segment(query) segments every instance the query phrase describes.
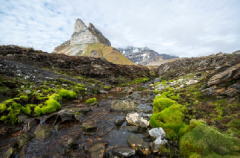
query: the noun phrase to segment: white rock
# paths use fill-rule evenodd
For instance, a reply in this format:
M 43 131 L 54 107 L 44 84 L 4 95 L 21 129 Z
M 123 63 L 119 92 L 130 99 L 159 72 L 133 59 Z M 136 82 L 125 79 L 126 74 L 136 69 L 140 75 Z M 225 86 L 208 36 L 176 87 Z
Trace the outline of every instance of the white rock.
M 158 128 L 152 128 L 152 129 L 148 131 L 150 136 L 155 139 L 159 137 L 164 138 L 166 138 L 166 134 L 164 130 L 162 130 L 164 129 L 160 127 Z
M 68 85 L 66 84 L 62 84 L 63 87 L 68 87 Z
M 99 94 L 108 94 L 108 91 L 102 90 L 98 91 L 101 93 Z
M 198 82 L 198 80 L 189 80 L 189 81 L 185 83 L 188 85 L 193 84 Z
M 149 121 L 145 119 L 142 117 L 140 117 L 138 113 L 129 113 L 128 115 L 127 113 L 126 119 L 129 124 L 141 127 L 146 128 L 149 126 Z
M 154 85 L 153 84 L 149 84 L 149 87 L 153 87 Z
M 185 80 L 183 79 L 178 79 L 178 82 L 181 83 Z
M 183 88 L 184 86 L 185 85 L 180 85 L 180 88 Z
M 167 140 L 163 139 L 162 140 L 159 136 L 153 143 L 153 152 L 158 152 L 162 145 L 166 144 L 167 142 Z

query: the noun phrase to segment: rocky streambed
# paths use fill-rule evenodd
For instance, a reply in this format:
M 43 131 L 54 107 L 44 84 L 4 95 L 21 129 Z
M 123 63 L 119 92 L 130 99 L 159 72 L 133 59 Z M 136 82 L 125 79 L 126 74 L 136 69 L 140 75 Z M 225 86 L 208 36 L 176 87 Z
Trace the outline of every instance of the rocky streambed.
M 153 152 L 153 143 L 154 139 L 149 134 L 149 120 L 152 113 L 152 104 L 155 94 L 151 87 L 148 87 L 149 83 L 137 87 L 117 88 L 112 89 L 108 94 L 101 94 L 95 95 L 99 104 L 91 106 L 85 104 L 85 100 L 77 101 L 63 102 L 62 109 L 57 112 L 33 118 L 29 118 L 25 116 L 21 116 L 25 124 L 23 127 L 15 127 L 12 133 L 6 133 L 0 137 L 0 149 L 1 157 L 8 157 L 12 156 L 19 157 L 147 157 L 164 156 Z M 175 148 L 177 151 L 177 146 Z

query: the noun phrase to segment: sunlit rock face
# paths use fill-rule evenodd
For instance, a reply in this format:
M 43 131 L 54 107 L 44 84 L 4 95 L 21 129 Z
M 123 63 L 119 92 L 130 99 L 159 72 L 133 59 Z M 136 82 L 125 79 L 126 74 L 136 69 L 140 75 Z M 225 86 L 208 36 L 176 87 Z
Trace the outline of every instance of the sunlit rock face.
M 100 42 L 97 37 L 93 35 L 82 21 L 81 19 L 77 19 L 75 25 L 74 29 L 74 33 L 73 33 L 70 41 L 70 45 L 81 44 L 92 43 L 96 43 Z

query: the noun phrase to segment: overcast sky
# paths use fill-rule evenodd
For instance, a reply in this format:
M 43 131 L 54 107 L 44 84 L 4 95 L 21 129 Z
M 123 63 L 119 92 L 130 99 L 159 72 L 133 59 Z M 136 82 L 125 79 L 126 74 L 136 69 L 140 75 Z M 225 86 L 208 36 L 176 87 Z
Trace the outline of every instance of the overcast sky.
M 214 54 L 219 52 L 230 53 L 240 49 L 240 0 L 0 0 L 0 45 L 5 44 L 12 44 L 31 47 L 48 52 L 52 52 L 54 48 L 65 41 L 70 39 L 74 29 L 74 24 L 77 18 L 82 19 L 85 24 L 92 23 L 102 32 L 105 37 L 109 39 L 113 47 L 124 47 L 129 46 L 142 47 L 146 46 L 160 53 L 177 55 L 183 57 L 200 56 Z

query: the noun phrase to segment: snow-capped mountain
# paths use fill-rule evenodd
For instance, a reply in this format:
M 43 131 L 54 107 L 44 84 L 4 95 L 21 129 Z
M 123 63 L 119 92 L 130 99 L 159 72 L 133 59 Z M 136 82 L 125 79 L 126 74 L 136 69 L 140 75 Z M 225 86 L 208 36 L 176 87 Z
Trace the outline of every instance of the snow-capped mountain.
M 179 58 L 176 56 L 172 56 L 165 54 L 160 54 L 152 50 L 147 47 L 142 47 L 144 48 L 128 46 L 125 48 L 117 48 L 119 52 L 120 52 L 126 57 L 133 62 L 139 64 L 146 65 L 151 62 L 163 60 L 166 60 L 174 58 Z

